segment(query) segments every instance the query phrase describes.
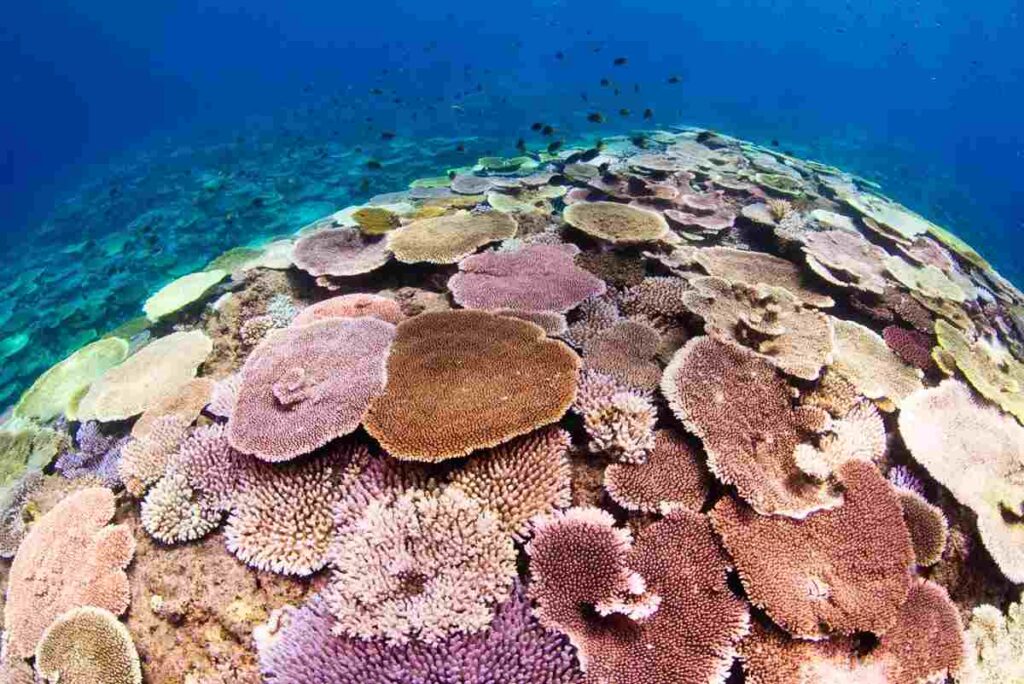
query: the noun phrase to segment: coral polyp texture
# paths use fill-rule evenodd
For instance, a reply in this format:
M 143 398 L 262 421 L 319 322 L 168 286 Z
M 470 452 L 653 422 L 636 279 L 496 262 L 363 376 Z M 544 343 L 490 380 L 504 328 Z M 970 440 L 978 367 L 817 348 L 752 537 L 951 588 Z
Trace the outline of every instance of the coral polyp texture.
M 430 172 L 403 190 L 276 216 L 258 201 L 236 215 L 233 234 L 268 218 L 249 246 L 191 255 L 189 264 L 160 261 L 161 281 L 141 279 L 125 315 L 146 312 L 97 339 L 100 300 L 64 301 L 60 319 L 3 335 L 1 396 L 14 405 L 0 423 L 0 560 L 4 618 L 0 681 L 243 684 L 738 684 L 1024 684 L 1024 615 L 1019 602 L 1024 566 L 1024 296 L 960 238 L 880 194 L 878 186 L 838 169 L 708 131 L 681 128 L 606 137 L 593 148 L 569 145 Z M 392 178 L 424 147 L 393 145 L 394 159 L 379 159 L 374 185 Z M 36 330 L 64 339 L 80 321 L 78 349 L 48 347 Z M 267 206 L 288 207 L 295 178 L 283 178 Z M 311 175 L 351 154 L 334 150 L 306 165 Z M 167 227 L 147 212 L 131 230 Z M 326 185 L 354 187 L 346 169 Z M 75 258 L 115 248 L 104 239 Z

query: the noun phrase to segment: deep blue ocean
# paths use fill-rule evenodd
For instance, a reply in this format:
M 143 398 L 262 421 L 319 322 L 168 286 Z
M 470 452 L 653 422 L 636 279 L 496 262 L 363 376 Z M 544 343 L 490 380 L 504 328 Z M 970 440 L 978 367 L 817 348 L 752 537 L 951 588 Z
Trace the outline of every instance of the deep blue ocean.
M 714 2 L 396 2 L 346 3 L 245 1 L 75 2 L 40 0 L 6 5 L 0 20 L 0 234 L 4 255 L 0 270 L 0 407 L 37 373 L 78 346 L 138 313 L 140 301 L 171 277 L 196 269 L 229 247 L 295 229 L 331 211 L 491 154 L 514 155 L 520 138 L 529 147 L 676 124 L 707 127 L 847 169 L 879 183 L 886 193 L 965 238 L 1019 285 L 1024 284 L 1024 252 L 1018 240 L 1024 224 L 1024 51 L 1021 0 L 960 1 L 729 0 Z M 555 129 L 546 136 L 530 128 L 536 122 Z M 604 123 L 587 121 L 597 111 Z

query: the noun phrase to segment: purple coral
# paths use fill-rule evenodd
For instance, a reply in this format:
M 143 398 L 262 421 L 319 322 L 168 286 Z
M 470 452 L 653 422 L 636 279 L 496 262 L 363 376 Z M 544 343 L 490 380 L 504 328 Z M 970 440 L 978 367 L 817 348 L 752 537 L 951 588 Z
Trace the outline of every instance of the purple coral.
M 889 470 L 888 475 L 889 482 L 898 489 L 904 490 L 916 493 L 922 496 L 924 495 L 924 489 L 920 480 L 906 466 L 898 465 Z
M 77 451 L 68 451 L 61 455 L 55 463 L 55 469 L 66 478 L 75 479 L 86 477 L 94 477 L 100 479 L 105 486 L 112 488 L 119 486 L 121 482 L 118 472 L 118 464 L 120 460 L 122 447 L 127 443 L 128 437 L 118 437 L 103 435 L 98 422 L 90 421 L 81 425 L 76 433 Z
M 334 620 L 319 596 L 297 609 L 287 609 L 277 625 L 278 633 L 257 639 L 262 676 L 268 684 L 303 682 L 310 684 L 331 684 L 339 682 L 367 684 L 544 684 L 574 684 L 583 678 L 575 663 L 574 651 L 565 637 L 542 627 L 533 615 L 522 590 L 517 587 L 509 600 L 499 606 L 489 629 L 471 635 L 457 634 L 430 645 L 415 641 L 399 646 L 389 646 L 379 640 L 364 640 L 335 636 L 331 631 Z
M 464 258 L 459 264 L 460 271 L 449 280 L 448 285 L 456 302 L 466 308 L 486 310 L 539 311 L 567 312 L 588 298 L 601 295 L 605 292 L 605 283 L 585 270 L 575 266 L 573 259 L 579 250 L 571 245 L 561 244 L 557 245 L 537 244 L 510 251 L 488 252 Z

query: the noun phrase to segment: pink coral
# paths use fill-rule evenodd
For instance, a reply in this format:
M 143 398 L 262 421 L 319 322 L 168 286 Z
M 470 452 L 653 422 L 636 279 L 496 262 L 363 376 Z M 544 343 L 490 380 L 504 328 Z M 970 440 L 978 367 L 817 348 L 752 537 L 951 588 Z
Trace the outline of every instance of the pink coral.
M 75 492 L 63 500 L 33 525 L 18 550 L 11 567 L 4 617 L 5 630 L 11 650 L 20 657 L 30 657 L 48 625 L 60 614 L 72 608 L 88 605 L 106 609 L 115 614 L 122 614 L 129 606 L 130 594 L 125 570 L 135 553 L 135 541 L 128 526 L 107 524 L 115 514 L 115 498 L 108 488 L 94 487 Z
M 405 317 L 396 301 L 378 295 L 361 293 L 354 293 L 327 299 L 316 303 L 302 310 L 291 322 L 292 326 L 307 325 L 325 319 L 336 318 L 373 317 L 396 325 L 402 321 Z
M 662 512 L 680 507 L 695 511 L 701 510 L 708 496 L 709 479 L 695 449 L 674 431 L 663 429 L 655 431 L 655 444 L 646 462 L 642 464 L 629 464 L 613 463 L 605 469 L 604 486 L 613 500 L 625 509 L 649 512 Z
M 338 277 L 365 274 L 382 266 L 391 258 L 385 240 L 369 238 L 356 228 L 338 228 L 324 230 L 305 236 L 296 243 L 294 251 L 294 263 L 300 268 L 315 277 L 330 276 Z
M 526 246 L 514 251 L 487 252 L 467 257 L 459 263 L 460 271 L 449 280 L 448 286 L 456 302 L 464 307 L 473 309 L 566 312 L 590 297 L 599 296 L 605 292 L 605 282 L 573 264 L 573 258 L 579 250 L 571 245 L 549 245 L 539 244 Z
M 241 371 L 242 381 L 229 428 L 229 438 L 234 448 L 267 461 L 283 461 L 311 451 L 338 437 L 348 434 L 357 428 L 371 400 L 381 392 L 386 378 L 385 363 L 395 332 L 395 326 L 373 318 L 328 319 L 306 326 L 286 329 L 270 337 L 250 355 Z
M 936 367 L 931 355 L 932 348 L 934 344 L 932 337 L 919 331 L 903 328 L 899 326 L 891 325 L 883 329 L 882 334 L 886 344 L 891 350 L 905 362 L 923 371 L 929 371 Z

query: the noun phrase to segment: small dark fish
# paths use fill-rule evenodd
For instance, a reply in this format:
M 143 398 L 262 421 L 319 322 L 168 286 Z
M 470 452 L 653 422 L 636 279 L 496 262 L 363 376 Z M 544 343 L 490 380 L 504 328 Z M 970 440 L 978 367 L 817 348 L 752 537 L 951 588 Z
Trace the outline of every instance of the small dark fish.
M 619 115 L 624 117 L 628 117 L 631 113 L 629 109 L 627 108 L 621 108 L 619 111 Z
M 599 112 L 593 112 L 587 116 L 587 120 L 590 122 L 599 124 L 604 122 L 605 120 L 604 116 Z
M 551 143 L 547 146 L 547 151 L 552 154 L 562 147 L 563 142 L 559 140 L 560 141 L 555 141 Z
M 564 58 L 564 53 L 560 51 L 556 52 L 555 57 L 558 60 L 563 60 Z
M 643 117 L 646 120 L 652 119 L 654 114 L 652 109 L 648 108 L 644 110 Z
M 677 75 L 672 75 L 666 80 L 670 84 L 676 84 L 680 83 L 682 79 Z
M 582 101 L 587 102 L 589 101 L 589 98 L 586 92 L 581 92 L 580 96 L 582 100 Z
M 359 187 L 361 192 L 365 193 L 369 190 L 370 186 L 370 182 L 368 178 L 363 178 L 361 182 Z
M 461 152 L 465 152 L 465 145 L 461 143 L 457 146 L 456 151 Z
M 541 130 L 544 126 L 544 124 L 540 122 L 536 122 L 532 124 L 531 129 L 532 130 L 536 132 L 541 131 Z
M 525 153 L 526 149 L 526 144 L 524 139 L 520 137 L 517 141 L 516 145 L 516 149 L 521 152 Z
M 312 92 L 313 90 L 313 85 L 311 84 L 307 84 L 303 86 L 303 92 L 308 93 Z
M 381 138 L 384 140 L 391 140 L 395 138 L 396 134 L 391 131 L 383 131 L 381 134 Z
M 378 88 L 372 88 L 369 92 L 373 95 L 382 95 L 384 91 L 382 89 Z
M 542 135 L 547 136 L 551 136 L 554 132 L 554 128 L 550 125 L 544 125 L 541 130 Z
M 616 96 L 620 95 L 620 90 L 617 86 L 613 91 Z
M 614 59 L 613 64 L 615 66 L 622 66 L 627 64 L 628 60 L 626 57 L 618 57 Z
M 642 148 L 642 149 L 647 147 L 647 141 L 645 136 L 641 135 L 637 135 L 630 138 L 631 142 L 638 147 Z
M 640 85 L 638 84 L 634 84 L 634 88 L 633 89 L 634 93 L 639 93 L 640 91 Z
M 600 85 L 603 87 L 608 87 L 610 84 L 610 80 L 607 78 L 602 78 L 600 81 Z
M 382 166 L 381 162 L 372 159 L 366 162 L 366 167 L 371 170 L 381 170 Z
M 772 139 L 771 141 L 771 145 L 774 147 L 779 147 L 780 144 L 778 140 L 776 139 Z

